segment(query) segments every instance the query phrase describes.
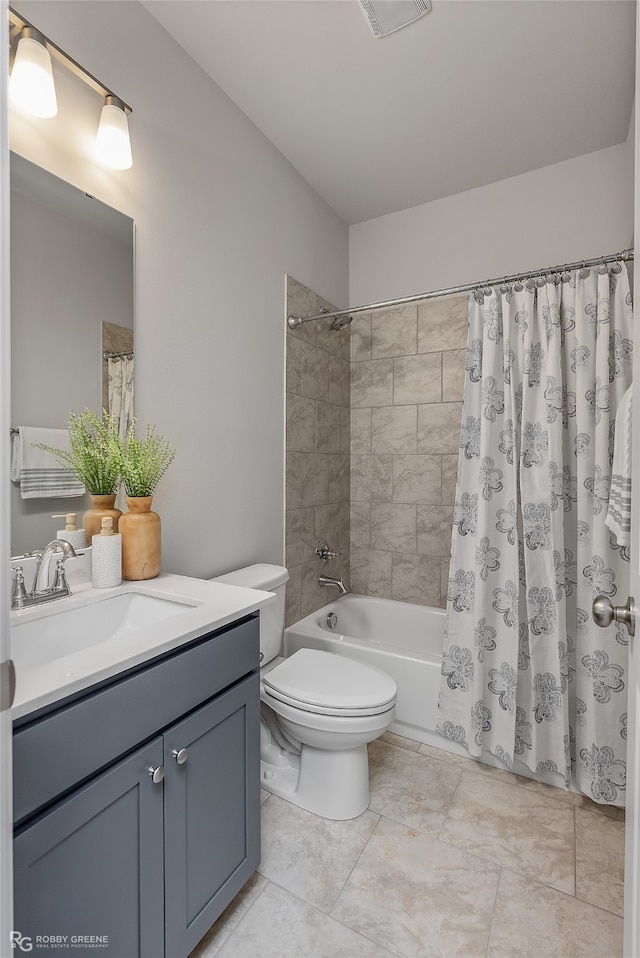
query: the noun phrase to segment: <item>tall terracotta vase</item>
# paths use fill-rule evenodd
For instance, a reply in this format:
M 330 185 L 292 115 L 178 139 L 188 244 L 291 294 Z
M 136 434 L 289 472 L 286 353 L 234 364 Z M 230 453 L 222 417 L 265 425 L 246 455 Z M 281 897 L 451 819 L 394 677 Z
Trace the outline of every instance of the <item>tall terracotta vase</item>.
M 142 497 L 125 497 L 129 511 L 120 516 L 118 530 L 122 536 L 122 575 L 124 579 L 138 581 L 156 577 L 160 571 L 161 545 L 161 524 L 159 515 L 151 510 L 152 496 Z
M 91 494 L 92 508 L 85 512 L 82 519 L 82 525 L 85 531 L 88 546 L 92 545 L 92 536 L 100 533 L 102 517 L 109 516 L 113 519 L 113 532 L 119 532 L 118 525 L 122 512 L 114 507 L 116 495 L 97 495 Z

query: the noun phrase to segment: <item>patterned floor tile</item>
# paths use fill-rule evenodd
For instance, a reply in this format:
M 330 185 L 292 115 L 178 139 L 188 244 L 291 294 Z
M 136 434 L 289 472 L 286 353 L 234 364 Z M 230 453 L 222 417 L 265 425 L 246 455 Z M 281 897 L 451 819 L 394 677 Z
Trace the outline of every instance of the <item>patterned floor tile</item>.
M 502 872 L 486 958 L 622 958 L 622 919 L 538 882 L 533 882 L 506 869 Z
M 623 911 L 624 889 L 624 870 L 625 826 L 623 822 L 613 820 L 596 813 L 577 808 L 575 813 L 576 817 L 576 896 L 622 917 Z
M 324 911 L 330 910 L 380 817 L 368 810 L 356 819 L 348 821 L 330 821 L 299 808 L 273 794 L 262 808 L 262 859 L 259 869 L 260 873 Z
M 386 948 L 406 958 L 484 958 L 500 870 L 497 866 L 400 824 L 381 819 L 335 905 L 332 915 Z
M 450 809 L 440 835 L 441 839 L 537 880 L 543 881 L 555 888 L 573 895 L 575 888 L 574 852 L 574 808 L 535 792 L 464 771 L 462 775 Z
M 397 734 L 392 732 L 387 731 L 381 736 L 380 740 L 396 746 L 405 748 L 411 751 L 418 751 L 420 748 L 420 742 L 414 740 Z
M 466 754 L 461 755 L 421 743 L 419 751 L 420 753 L 454 765 L 463 770 L 479 774 L 512 784 L 517 784 L 518 776 L 506 769 L 487 764 Z
M 393 954 L 354 931 L 338 921 L 297 898 L 289 892 L 269 882 L 267 887 L 244 916 L 236 929 L 217 954 L 221 958 L 392 958 Z
M 267 880 L 257 873 L 254 874 L 220 916 L 206 935 L 191 953 L 189 958 L 213 958 L 232 933 L 244 915 L 267 885 Z
M 375 741 L 369 747 L 370 779 L 370 809 L 391 819 L 429 834 L 437 835 L 441 828 L 453 797 L 461 772 L 457 767 L 409 751 L 384 742 Z

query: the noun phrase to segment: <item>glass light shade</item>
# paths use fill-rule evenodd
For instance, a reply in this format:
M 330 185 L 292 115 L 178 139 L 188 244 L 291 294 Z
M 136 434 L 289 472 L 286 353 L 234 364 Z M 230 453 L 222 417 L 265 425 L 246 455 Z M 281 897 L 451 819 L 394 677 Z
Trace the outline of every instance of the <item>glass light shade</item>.
M 57 115 L 57 102 L 50 54 L 43 44 L 33 37 L 24 36 L 19 39 L 9 86 L 9 92 L 12 103 L 17 107 L 41 118 L 49 118 Z
M 132 156 L 127 117 L 124 110 L 113 102 L 109 102 L 112 98 L 108 97 L 102 109 L 96 141 L 96 150 L 98 158 L 101 162 L 110 167 L 123 170 L 132 167 Z

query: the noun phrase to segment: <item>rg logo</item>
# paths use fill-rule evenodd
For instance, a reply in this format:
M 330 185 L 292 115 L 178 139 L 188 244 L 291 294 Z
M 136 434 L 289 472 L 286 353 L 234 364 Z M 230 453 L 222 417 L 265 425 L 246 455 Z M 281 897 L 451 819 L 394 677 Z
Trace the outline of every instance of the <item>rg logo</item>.
M 27 936 L 23 936 L 19 931 L 10 931 L 11 948 L 15 950 L 17 946 L 22 952 L 30 952 L 34 946 L 31 938 Z

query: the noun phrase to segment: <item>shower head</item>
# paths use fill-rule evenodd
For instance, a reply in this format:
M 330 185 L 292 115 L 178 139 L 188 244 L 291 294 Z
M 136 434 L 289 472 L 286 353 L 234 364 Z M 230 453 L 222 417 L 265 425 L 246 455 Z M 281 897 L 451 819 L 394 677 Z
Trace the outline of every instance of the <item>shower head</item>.
M 350 325 L 352 321 L 352 317 L 348 315 L 344 315 L 335 318 L 330 326 L 330 330 L 334 331 L 338 331 L 345 328 Z

